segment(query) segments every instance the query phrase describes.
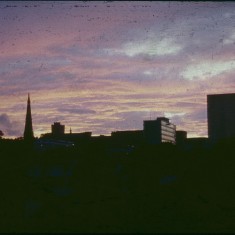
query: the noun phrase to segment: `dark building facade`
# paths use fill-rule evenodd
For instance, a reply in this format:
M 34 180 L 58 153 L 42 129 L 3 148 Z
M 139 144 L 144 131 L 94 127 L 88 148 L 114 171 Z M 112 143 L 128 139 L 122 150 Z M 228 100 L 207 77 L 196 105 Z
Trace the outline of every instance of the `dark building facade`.
M 51 125 L 51 133 L 46 133 L 41 135 L 40 139 L 52 140 L 55 141 L 56 140 L 61 142 L 62 141 L 70 141 L 68 142 L 64 142 L 67 143 L 74 142 L 72 143 L 82 142 L 90 140 L 92 133 L 92 132 L 73 133 L 72 132 L 70 128 L 70 133 L 65 133 L 65 125 L 63 125 L 59 122 L 53 122 L 55 123 Z M 54 143 L 56 142 L 52 142 Z
M 51 127 L 52 135 L 59 136 L 64 134 L 65 130 L 65 126 L 60 124 L 60 122 L 53 122 L 55 123 L 51 125 Z
M 187 132 L 185 131 L 180 130 L 176 131 L 176 143 L 179 144 L 185 143 L 187 139 Z
M 155 120 L 148 120 L 144 121 L 144 128 L 143 133 L 144 131 L 144 137 L 147 142 L 148 143 L 153 144 L 166 143 L 166 142 L 175 144 L 176 142 L 176 127 L 174 124 L 170 123 L 169 119 L 164 117 L 159 117 Z
M 24 136 L 24 140 L 29 141 L 34 139 L 34 136 L 32 123 L 31 108 L 30 100 L 30 96 L 28 93 L 27 107 L 26 116 L 25 123 Z
M 144 141 L 143 130 L 129 130 L 125 131 L 116 131 L 111 133 L 112 140 L 117 143 L 128 144 L 139 144 L 143 142 Z
M 208 136 L 210 140 L 214 141 L 221 140 L 229 138 L 234 138 L 235 136 L 235 93 L 230 93 L 232 94 L 215 94 L 207 95 L 207 108 L 208 130 Z

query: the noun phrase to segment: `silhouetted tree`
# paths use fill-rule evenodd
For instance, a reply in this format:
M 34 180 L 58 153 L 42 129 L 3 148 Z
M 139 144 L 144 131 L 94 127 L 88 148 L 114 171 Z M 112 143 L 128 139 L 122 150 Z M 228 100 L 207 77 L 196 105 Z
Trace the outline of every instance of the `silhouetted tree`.
M 1 139 L 3 135 L 4 137 L 4 134 L 0 129 L 0 139 Z

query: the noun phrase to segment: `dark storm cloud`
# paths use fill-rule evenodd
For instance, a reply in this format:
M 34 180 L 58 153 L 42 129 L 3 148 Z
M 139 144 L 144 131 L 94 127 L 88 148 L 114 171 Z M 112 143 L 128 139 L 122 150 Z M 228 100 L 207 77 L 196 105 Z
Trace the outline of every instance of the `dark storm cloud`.
M 4 114 L 0 114 L 0 130 L 2 130 L 4 134 L 4 135 L 9 136 L 18 136 L 18 137 L 22 135 L 22 131 L 20 127 L 19 122 L 10 120 L 9 116 L 7 114 L 3 113 Z

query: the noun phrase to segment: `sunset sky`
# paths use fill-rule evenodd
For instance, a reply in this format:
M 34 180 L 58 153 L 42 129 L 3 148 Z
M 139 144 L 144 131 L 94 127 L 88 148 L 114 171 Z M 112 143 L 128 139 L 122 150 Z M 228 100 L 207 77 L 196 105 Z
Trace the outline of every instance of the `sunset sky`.
M 39 137 L 43 133 L 50 132 L 51 124 L 58 121 L 66 126 L 66 133 L 71 127 L 73 132 L 92 131 L 93 135 L 103 134 L 108 135 L 113 131 L 120 130 L 143 130 L 143 120 L 154 119 L 160 116 L 166 116 L 177 126 L 177 130 L 184 130 L 188 131 L 188 137 L 207 136 L 207 118 L 206 95 L 220 93 L 235 93 L 235 2 L 229 2 L 120 2 L 80 2 L 16 1 L 0 1 L 0 129 L 4 132 L 6 139 L 23 136 L 26 109 L 27 93 L 30 92 L 34 134 Z

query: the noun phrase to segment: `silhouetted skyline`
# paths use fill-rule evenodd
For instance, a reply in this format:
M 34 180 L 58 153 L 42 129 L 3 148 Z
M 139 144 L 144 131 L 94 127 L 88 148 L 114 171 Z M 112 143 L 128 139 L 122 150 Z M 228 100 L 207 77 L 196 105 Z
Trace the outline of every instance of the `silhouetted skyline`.
M 32 94 L 31 101 L 33 108 L 32 116 L 34 124 L 34 135 L 38 137 L 42 134 L 50 131 L 50 125 L 54 122 L 62 122 L 66 127 L 66 133 L 71 127 L 74 132 L 85 132 L 92 131 L 93 135 L 109 134 L 113 131 L 141 129 L 143 120 L 154 119 L 160 116 L 168 117 L 179 129 L 188 131 L 188 137 L 201 136 L 207 137 L 207 125 L 206 98 L 207 94 L 228 93 L 234 92 L 235 84 L 234 42 L 235 38 L 234 30 L 234 21 L 235 3 L 231 2 L 98 2 L 22 2 L 0 1 L 0 92 L 0 128 L 3 132 L 6 139 L 21 136 L 24 131 L 25 113 L 26 108 L 25 95 L 28 91 Z

